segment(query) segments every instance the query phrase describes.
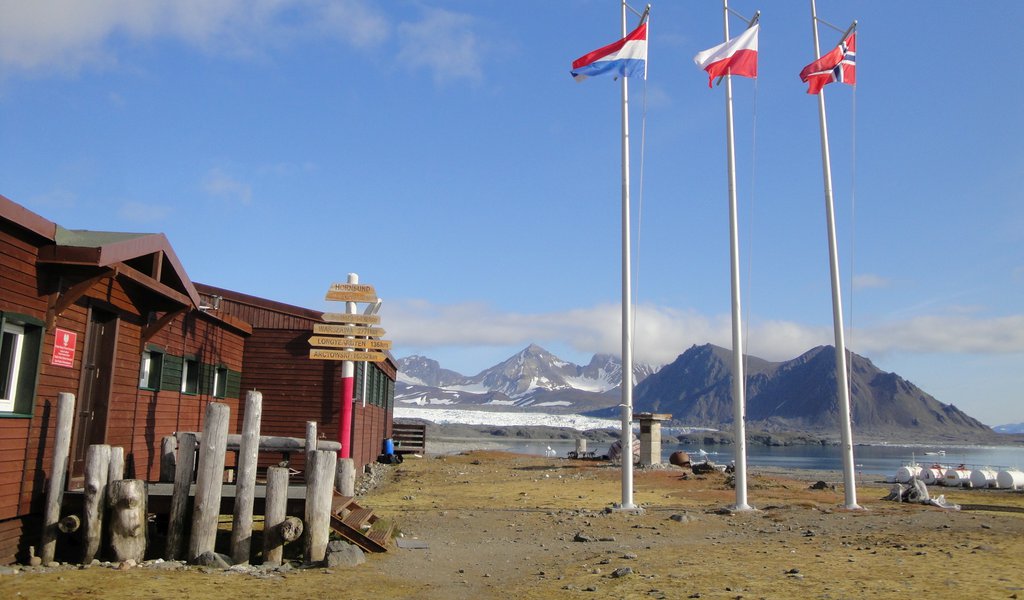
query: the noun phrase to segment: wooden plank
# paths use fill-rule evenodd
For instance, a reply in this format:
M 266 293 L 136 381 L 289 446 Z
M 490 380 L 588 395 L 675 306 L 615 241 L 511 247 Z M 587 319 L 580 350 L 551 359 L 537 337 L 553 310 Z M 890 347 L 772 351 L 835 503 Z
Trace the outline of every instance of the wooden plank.
M 385 329 L 377 327 L 366 327 L 326 324 L 314 324 L 313 329 L 313 334 L 342 335 L 349 336 L 382 337 L 385 333 Z
M 378 297 L 376 292 L 373 286 L 368 284 L 333 283 L 329 289 L 325 297 L 326 300 L 353 302 L 376 302 Z
M 342 337 L 322 336 L 313 336 L 307 341 L 311 346 L 341 348 L 351 348 L 381 350 L 390 350 L 392 346 L 392 341 L 387 340 L 369 339 L 362 339 Z
M 322 317 L 323 321 L 334 323 L 357 324 L 373 325 L 381 322 L 381 315 L 374 314 L 370 315 L 362 314 L 334 313 L 323 313 Z
M 380 362 L 386 360 L 386 354 L 380 352 L 358 351 L 349 351 L 317 348 L 311 348 L 309 358 L 320 360 L 357 361 L 361 361 Z

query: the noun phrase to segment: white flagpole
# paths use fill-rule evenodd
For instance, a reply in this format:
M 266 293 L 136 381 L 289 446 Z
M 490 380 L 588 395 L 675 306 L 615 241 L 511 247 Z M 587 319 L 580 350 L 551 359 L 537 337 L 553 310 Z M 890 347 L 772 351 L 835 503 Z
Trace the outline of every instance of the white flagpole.
M 856 497 L 856 490 L 850 409 L 849 389 L 840 284 L 840 277 L 836 236 L 830 159 L 825 104 L 825 93 L 823 88 L 818 94 L 818 100 L 824 183 L 831 279 L 836 362 L 836 382 L 841 423 L 841 435 L 845 496 L 845 508 L 850 509 L 860 509 Z M 821 57 L 818 31 L 815 0 L 811 0 L 813 35 L 816 59 Z
M 739 243 L 737 208 L 731 73 L 725 76 L 726 98 L 727 149 L 730 228 L 731 280 L 732 307 L 733 382 L 732 387 L 734 411 L 735 475 L 736 500 L 734 510 L 751 510 L 747 502 L 746 444 L 745 433 L 745 380 L 743 354 L 740 288 Z M 729 17 L 728 0 L 723 0 L 724 31 L 725 41 L 729 41 Z
M 622 282 L 621 317 L 622 334 L 621 417 L 622 460 L 621 473 L 621 509 L 628 510 L 634 509 L 633 494 L 632 391 L 633 372 L 632 345 L 630 252 L 629 144 L 628 109 L 628 77 L 622 76 L 621 81 L 622 107 L 621 125 L 622 129 Z M 626 0 L 622 0 L 622 38 L 627 36 L 627 9 Z

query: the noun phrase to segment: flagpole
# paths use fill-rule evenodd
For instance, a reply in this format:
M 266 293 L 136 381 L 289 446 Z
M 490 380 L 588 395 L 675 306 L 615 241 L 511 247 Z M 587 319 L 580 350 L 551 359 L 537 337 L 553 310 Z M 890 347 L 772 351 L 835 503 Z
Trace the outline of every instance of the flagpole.
M 621 420 L 622 457 L 621 476 L 621 510 L 634 510 L 633 496 L 632 390 L 633 372 L 632 345 L 631 292 L 630 255 L 631 250 L 630 233 L 629 158 L 628 95 L 628 77 L 621 78 L 622 111 L 621 116 L 622 140 L 622 245 L 621 249 L 622 257 L 622 306 L 621 323 L 622 329 Z M 627 7 L 626 0 L 622 0 L 621 6 L 622 18 L 622 38 L 627 36 Z
M 733 380 L 732 384 L 734 417 L 735 469 L 735 483 L 736 499 L 734 510 L 750 510 L 747 500 L 746 448 L 745 427 L 745 380 L 743 356 L 740 288 L 739 243 L 735 165 L 732 84 L 731 73 L 725 75 L 726 93 L 727 156 L 728 170 L 728 184 L 730 227 L 733 369 Z M 723 0 L 724 35 L 727 42 L 730 38 L 729 33 L 729 15 L 728 0 Z
M 862 508 L 857 504 L 848 377 L 840 285 L 840 277 L 835 222 L 830 158 L 825 105 L 825 93 L 823 88 L 817 95 L 818 101 L 823 172 L 830 265 L 835 343 L 836 382 L 841 423 L 841 437 L 845 495 L 845 508 L 850 509 Z M 811 0 L 813 35 L 816 59 L 821 58 L 815 0 Z

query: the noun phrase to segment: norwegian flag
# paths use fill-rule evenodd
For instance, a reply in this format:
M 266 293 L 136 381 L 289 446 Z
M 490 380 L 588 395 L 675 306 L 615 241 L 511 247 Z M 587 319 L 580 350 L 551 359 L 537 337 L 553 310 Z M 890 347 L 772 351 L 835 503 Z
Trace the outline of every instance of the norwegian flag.
M 836 81 L 852 85 L 856 83 L 856 32 L 854 32 L 830 52 L 803 68 L 800 74 L 801 81 L 809 83 L 807 93 L 817 95 L 826 84 Z

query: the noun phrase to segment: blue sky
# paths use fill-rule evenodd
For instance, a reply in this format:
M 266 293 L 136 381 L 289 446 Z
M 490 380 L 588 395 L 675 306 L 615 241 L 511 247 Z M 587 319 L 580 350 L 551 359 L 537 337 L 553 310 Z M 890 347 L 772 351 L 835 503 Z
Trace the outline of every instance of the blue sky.
M 606 76 L 575 83 L 568 74 L 572 59 L 617 39 L 621 27 L 617 0 L 509 1 L 210 0 L 153 1 L 0 0 L 0 193 L 69 228 L 166 233 L 192 280 L 312 308 L 338 310 L 322 298 L 328 286 L 355 271 L 384 298 L 383 323 L 396 355 L 427 354 L 452 369 L 472 375 L 533 342 L 579 364 L 597 352 L 619 353 L 620 237 L 619 86 Z M 848 347 L 990 425 L 1024 420 L 1024 152 L 1019 34 L 1024 3 L 874 2 L 820 0 L 819 16 L 841 28 L 858 19 L 858 86 L 826 86 Z M 636 359 L 664 365 L 693 344 L 731 345 L 723 86 L 710 90 L 692 55 L 723 40 L 721 2 L 656 2 L 651 13 L 649 79 L 631 81 Z M 796 75 L 813 57 L 809 3 L 734 1 L 730 7 L 749 16 L 762 9 L 759 78 L 734 80 L 743 298 L 748 351 L 764 358 L 783 361 L 833 339 L 817 108 Z M 821 28 L 823 47 L 837 44 L 840 32 Z

